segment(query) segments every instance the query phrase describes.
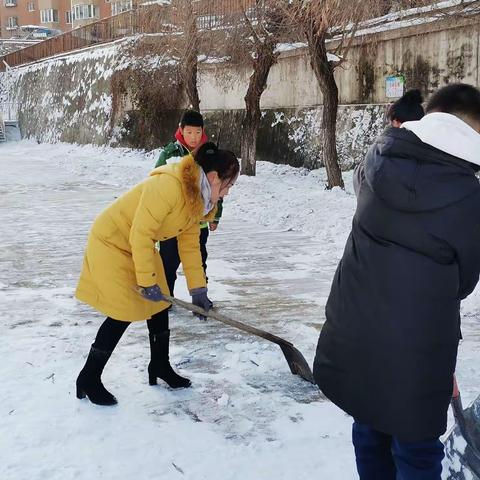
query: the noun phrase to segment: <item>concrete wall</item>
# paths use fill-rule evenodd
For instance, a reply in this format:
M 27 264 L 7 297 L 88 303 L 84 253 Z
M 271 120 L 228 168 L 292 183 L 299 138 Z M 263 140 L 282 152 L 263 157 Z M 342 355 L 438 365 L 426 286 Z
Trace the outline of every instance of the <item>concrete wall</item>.
M 109 68 L 118 62 L 114 59 L 117 49 L 111 46 L 107 48 L 89 50 L 74 55 L 56 58 L 33 64 L 22 68 L 12 69 L 0 78 L 0 83 L 7 92 L 6 100 L 18 106 L 18 120 L 23 137 L 33 137 L 45 142 L 56 142 L 60 141 L 85 144 L 87 143 L 104 144 L 108 143 L 111 132 L 111 106 L 110 77 Z M 0 87 L 0 99 L 2 94 Z
M 293 109 L 289 108 L 269 109 L 263 110 L 257 141 L 257 159 L 276 163 L 287 164 L 298 167 L 317 168 L 322 165 L 322 131 L 321 126 L 322 106 Z M 366 152 L 371 144 L 385 126 L 385 105 L 352 105 L 339 107 L 337 133 L 337 142 L 340 162 L 343 169 L 348 169 L 363 159 Z M 220 137 L 220 145 L 236 152 L 240 152 L 240 132 L 239 127 L 242 117 L 242 110 L 232 110 L 216 111 L 212 110 L 205 113 L 208 134 Z
M 444 84 L 459 81 L 479 85 L 479 59 L 480 23 L 460 25 L 439 30 L 432 25 L 386 33 L 379 42 L 358 44 L 351 50 L 346 63 L 336 70 L 335 76 L 339 90 L 341 104 L 381 104 L 391 101 L 386 97 L 385 80 L 387 76 L 401 74 L 405 75 L 407 88 L 420 88 L 425 96 Z M 310 65 L 306 47 L 283 53 L 270 73 L 267 88 L 262 96 L 261 105 L 264 109 L 309 107 L 322 104 L 322 96 Z M 238 70 L 229 69 L 223 66 L 203 67 L 200 82 L 200 94 L 203 108 L 208 110 L 231 109 L 241 109 L 250 73 L 244 69 Z
M 461 81 L 479 85 L 478 73 L 480 25 L 465 20 L 461 25 L 428 24 L 378 33 L 375 42 L 356 42 L 347 61 L 336 73 L 340 94 L 338 145 L 343 168 L 347 168 L 361 159 L 369 145 L 383 128 L 385 107 L 388 101 L 385 94 L 385 77 L 394 74 L 406 75 L 407 88 L 419 87 L 426 95 L 447 82 Z M 138 40 L 130 39 L 64 56 L 60 56 L 12 70 L 0 77 L 0 98 L 2 87 L 11 101 L 18 102 L 22 135 L 48 141 L 106 144 L 122 146 L 139 145 L 135 141 L 139 114 L 128 97 L 119 99 L 111 85 L 115 73 L 130 68 L 145 68 L 145 62 L 140 65 L 137 58 L 131 58 L 131 46 Z M 261 103 L 263 114 L 258 143 L 258 158 L 298 166 L 316 167 L 321 165 L 321 125 L 322 99 L 305 47 L 282 53 L 277 64 L 272 69 Z M 250 71 L 223 64 L 202 64 L 199 71 L 199 86 L 202 111 L 206 114 L 210 133 L 221 131 L 221 143 L 238 151 L 243 102 Z M 155 127 L 158 131 L 151 148 L 158 146 L 170 139 L 179 115 L 177 111 L 168 113 Z M 150 59 L 151 68 L 158 68 L 158 59 Z

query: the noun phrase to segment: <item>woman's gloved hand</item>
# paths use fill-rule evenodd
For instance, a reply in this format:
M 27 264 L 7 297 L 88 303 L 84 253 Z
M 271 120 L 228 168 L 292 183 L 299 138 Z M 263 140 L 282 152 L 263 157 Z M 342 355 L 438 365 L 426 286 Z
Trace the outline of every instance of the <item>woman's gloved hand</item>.
M 190 293 L 192 297 L 192 304 L 201 308 L 207 312 L 210 310 L 212 304 L 211 303 L 207 296 L 208 289 L 205 287 L 200 288 L 192 289 L 191 288 Z M 207 320 L 207 317 L 199 314 L 195 314 L 200 320 L 205 321 Z
M 154 302 L 167 301 L 163 295 L 158 285 L 152 285 L 154 286 L 144 287 L 139 286 L 138 288 L 138 292 L 146 299 Z

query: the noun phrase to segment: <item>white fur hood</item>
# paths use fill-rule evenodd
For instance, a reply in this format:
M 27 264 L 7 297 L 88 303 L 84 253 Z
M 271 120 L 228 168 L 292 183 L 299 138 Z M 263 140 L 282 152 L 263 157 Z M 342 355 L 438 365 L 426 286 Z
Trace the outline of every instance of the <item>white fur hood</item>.
M 418 121 L 403 122 L 402 127 L 414 133 L 421 141 L 455 157 L 460 158 L 476 165 L 480 165 L 480 134 L 467 124 L 456 116 L 446 113 L 435 112 L 428 114 Z

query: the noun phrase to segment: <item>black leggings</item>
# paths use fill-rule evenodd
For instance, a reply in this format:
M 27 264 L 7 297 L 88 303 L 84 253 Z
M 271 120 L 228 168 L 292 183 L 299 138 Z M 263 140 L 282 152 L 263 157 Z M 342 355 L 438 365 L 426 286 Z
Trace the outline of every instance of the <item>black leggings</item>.
M 115 320 L 114 318 L 107 317 L 98 330 L 94 343 L 92 346 L 103 351 L 113 351 L 127 328 L 132 322 Z M 168 310 L 166 309 L 152 316 L 147 322 L 148 329 L 150 334 L 158 334 L 169 329 L 169 323 Z
M 179 254 L 177 238 L 176 237 L 160 242 L 160 255 L 162 259 L 166 278 L 169 290 L 171 295 L 174 295 L 174 288 L 177 277 L 176 273 L 181 262 Z M 208 257 L 208 254 L 206 246 L 209 234 L 209 228 L 205 227 L 200 229 L 199 240 L 203 268 L 206 275 L 207 266 L 206 262 Z

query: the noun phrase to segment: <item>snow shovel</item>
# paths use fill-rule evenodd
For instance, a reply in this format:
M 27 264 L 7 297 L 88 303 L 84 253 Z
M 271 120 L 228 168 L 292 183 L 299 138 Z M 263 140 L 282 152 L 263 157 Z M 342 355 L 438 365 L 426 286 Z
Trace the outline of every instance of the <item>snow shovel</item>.
M 163 294 L 166 299 L 173 304 L 188 310 L 216 320 L 220 322 L 246 332 L 260 337 L 276 344 L 281 348 L 292 374 L 299 376 L 310 383 L 315 384 L 312 372 L 307 362 L 301 352 L 291 343 L 277 336 L 265 331 L 229 318 L 217 312 L 211 310 L 208 312 L 204 311 L 203 309 L 185 301 Z
M 453 480 L 464 480 L 469 479 L 480 480 L 480 395 L 467 409 L 463 409 L 460 393 L 457 384 L 455 376 L 454 378 L 454 389 L 451 401 L 452 408 L 456 422 L 454 427 L 445 442 L 446 450 L 446 457 L 450 460 L 449 475 L 447 478 Z

